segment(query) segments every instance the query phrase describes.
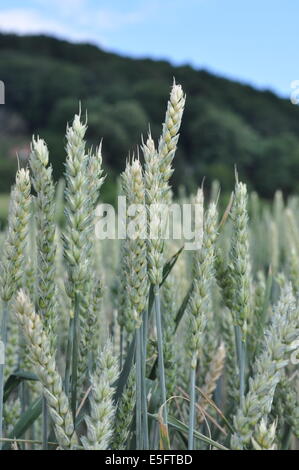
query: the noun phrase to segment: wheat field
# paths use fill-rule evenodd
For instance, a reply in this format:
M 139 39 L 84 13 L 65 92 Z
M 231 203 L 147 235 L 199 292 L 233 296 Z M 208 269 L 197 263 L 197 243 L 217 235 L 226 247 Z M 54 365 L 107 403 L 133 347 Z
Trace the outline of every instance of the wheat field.
M 142 138 L 139 151 L 128 158 L 126 167 L 119 179 L 119 193 L 136 212 L 127 211 L 124 218 L 135 227 L 134 237 L 99 237 L 101 189 L 106 183 L 102 163 L 105 153 L 105 142 L 95 149 L 88 148 L 85 139 L 87 124 L 79 112 L 67 127 L 66 142 L 65 181 L 56 186 L 52 177 L 51 160 L 46 143 L 40 137 L 33 137 L 28 167 L 18 170 L 11 193 L 7 226 L 0 235 L 1 287 L 0 442 L 2 449 L 129 450 L 143 449 L 210 450 L 274 450 L 298 448 L 299 428 L 298 364 L 299 360 L 299 196 L 285 198 L 278 189 L 272 202 L 261 201 L 255 192 L 249 193 L 238 175 L 228 205 L 221 202 L 221 182 L 211 181 L 207 191 L 201 181 L 195 194 L 189 196 L 182 187 L 175 195 L 171 187 L 171 177 L 175 167 L 175 155 L 186 98 L 181 86 L 173 83 L 160 138 L 156 143 L 150 134 Z M 184 240 L 165 238 L 165 221 L 158 214 L 160 204 L 167 219 L 174 204 L 197 208 L 195 224 L 196 248 L 188 251 Z M 149 236 L 150 224 L 156 236 Z

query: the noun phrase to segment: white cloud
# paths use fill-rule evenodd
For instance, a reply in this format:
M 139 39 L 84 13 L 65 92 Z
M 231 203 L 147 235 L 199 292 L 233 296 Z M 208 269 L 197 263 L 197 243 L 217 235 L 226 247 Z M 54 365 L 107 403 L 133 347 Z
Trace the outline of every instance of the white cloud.
M 0 30 L 6 32 L 12 32 L 22 34 L 37 34 L 42 33 L 55 35 L 62 38 L 68 38 L 75 41 L 84 40 L 90 40 L 92 39 L 87 31 L 79 31 L 75 26 L 69 27 L 64 21 L 48 18 L 41 13 L 35 10 L 23 9 L 11 9 L 7 10 L 0 10 Z
M 11 10 L 0 11 L 0 27 L 2 31 L 10 32 L 27 33 L 38 33 L 44 31 L 48 32 L 53 31 L 61 33 L 61 25 L 58 23 L 41 17 L 40 14 L 32 10 L 13 9 Z
M 85 41 L 94 42 L 106 47 L 109 45 L 104 37 L 106 33 L 117 31 L 128 25 L 140 24 L 149 18 L 157 6 L 156 0 L 152 0 L 150 4 L 147 2 L 141 4 L 137 9 L 130 11 L 120 11 L 107 8 L 97 8 L 88 7 L 89 0 L 53 0 L 50 4 L 42 0 L 35 0 L 36 8 L 24 8 L 0 9 L 0 31 L 17 33 L 22 34 L 38 34 L 43 33 L 53 35 L 62 38 L 66 38 L 75 41 Z M 50 7 L 51 15 L 39 7 L 47 3 Z

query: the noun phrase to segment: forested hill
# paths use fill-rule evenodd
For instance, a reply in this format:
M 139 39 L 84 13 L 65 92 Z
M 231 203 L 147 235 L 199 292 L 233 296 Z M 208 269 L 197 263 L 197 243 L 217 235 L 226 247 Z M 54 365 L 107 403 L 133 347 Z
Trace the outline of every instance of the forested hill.
M 75 44 L 45 36 L 21 36 L 0 34 L 0 78 L 5 84 L 6 104 L 0 107 L 0 193 L 7 191 L 12 180 L 16 159 L 16 151 L 25 161 L 31 133 L 37 133 L 46 139 L 49 145 L 56 178 L 63 172 L 65 128 L 81 101 L 83 111 L 88 110 L 88 137 L 91 143 L 97 143 L 103 136 L 103 153 L 106 167 L 112 175 L 122 170 L 129 151 L 134 151 L 140 142 L 140 133 L 146 134 L 149 123 L 153 134 L 157 139 L 161 129 L 166 103 L 173 77 L 184 86 L 187 96 L 186 108 L 175 166 L 174 181 L 176 185 L 183 183 L 191 189 L 200 183 L 204 175 L 208 184 L 213 178 L 218 178 L 224 191 L 232 189 L 235 163 L 238 168 L 239 174 L 265 197 L 269 196 L 279 187 L 288 192 L 299 190 L 299 108 L 267 91 L 258 91 L 251 87 L 213 75 L 204 70 L 196 70 L 189 66 L 175 67 L 165 61 L 137 60 L 106 52 L 95 46 L 87 44 Z

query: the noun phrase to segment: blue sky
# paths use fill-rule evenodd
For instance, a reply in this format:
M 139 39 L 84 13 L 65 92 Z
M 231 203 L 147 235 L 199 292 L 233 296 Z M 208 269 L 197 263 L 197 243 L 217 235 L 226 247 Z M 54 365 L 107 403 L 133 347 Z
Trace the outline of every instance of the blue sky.
M 190 64 L 198 68 L 204 67 L 215 73 L 251 84 L 260 88 L 269 88 L 283 96 L 290 96 L 290 82 L 299 79 L 298 37 L 299 1 L 293 0 L 121 0 L 0 0 L 0 30 L 22 33 L 35 33 L 46 32 L 75 41 L 86 40 L 99 45 L 106 49 L 135 57 L 148 57 L 168 59 L 175 64 Z

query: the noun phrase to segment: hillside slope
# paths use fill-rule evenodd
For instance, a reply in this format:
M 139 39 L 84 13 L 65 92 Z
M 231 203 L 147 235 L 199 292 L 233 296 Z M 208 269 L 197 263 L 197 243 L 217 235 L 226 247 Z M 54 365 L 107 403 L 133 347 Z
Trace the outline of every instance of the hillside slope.
M 237 164 L 240 175 L 264 196 L 269 197 L 278 186 L 288 193 L 299 189 L 299 108 L 267 91 L 258 91 L 251 87 L 216 76 L 204 70 L 196 70 L 188 66 L 175 67 L 164 61 L 130 59 L 106 52 L 95 46 L 87 44 L 75 44 L 45 36 L 21 36 L 0 34 L 0 80 L 4 81 L 6 88 L 6 104 L 0 108 L 0 192 L 7 191 L 12 180 L 16 152 L 25 159 L 28 152 L 28 145 L 31 133 L 38 133 L 48 141 L 56 178 L 63 172 L 65 126 L 77 109 L 80 100 L 83 111 L 87 108 L 89 126 L 88 137 L 94 144 L 104 137 L 103 150 L 106 166 L 112 174 L 122 170 L 129 151 L 135 151 L 140 141 L 140 133 L 146 133 L 150 123 L 153 136 L 158 137 L 163 119 L 167 97 L 174 76 L 182 85 L 188 95 L 174 177 L 175 186 L 184 182 L 191 190 L 205 175 L 208 183 L 214 178 L 219 178 L 224 191 L 231 189 L 234 177 L 233 166 Z

